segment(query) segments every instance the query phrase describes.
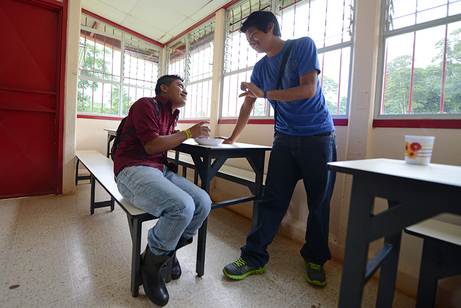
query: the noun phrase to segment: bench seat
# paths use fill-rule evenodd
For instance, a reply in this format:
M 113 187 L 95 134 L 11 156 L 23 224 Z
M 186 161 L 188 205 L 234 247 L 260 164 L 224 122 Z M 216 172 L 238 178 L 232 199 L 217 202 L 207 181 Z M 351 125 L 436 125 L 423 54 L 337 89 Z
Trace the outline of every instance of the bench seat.
M 150 220 L 157 219 L 157 217 L 151 215 L 135 207 L 119 193 L 114 177 L 113 166 L 113 161 L 97 151 L 90 150 L 88 151 L 76 151 L 76 157 L 77 161 L 83 164 L 90 173 L 91 192 L 90 211 L 94 215 L 94 209 L 109 206 L 113 212 L 115 202 L 124 210 L 127 216 L 132 242 L 132 257 L 131 280 L 131 290 L 133 298 L 139 296 L 139 287 L 142 283 L 140 274 L 142 222 Z M 105 201 L 95 202 L 95 184 L 96 180 L 102 186 L 111 197 L 111 201 Z M 171 279 L 171 261 L 166 268 L 165 281 L 169 282 Z
M 438 280 L 456 275 L 461 274 L 461 226 L 433 219 L 429 219 L 405 228 L 405 232 L 424 239 L 423 246 L 418 287 L 416 305 L 418 307 L 434 307 Z

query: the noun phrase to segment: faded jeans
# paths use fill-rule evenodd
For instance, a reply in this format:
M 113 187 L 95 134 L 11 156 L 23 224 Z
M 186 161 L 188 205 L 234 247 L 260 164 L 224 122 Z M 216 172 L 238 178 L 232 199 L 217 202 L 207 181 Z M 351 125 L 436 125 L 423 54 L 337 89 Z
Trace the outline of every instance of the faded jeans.
M 187 179 L 171 171 L 165 166 L 163 172 L 156 168 L 145 166 L 133 166 L 124 168 L 117 176 L 116 180 L 118 188 L 122 196 L 126 198 L 134 206 L 150 214 L 159 218 L 155 226 L 148 231 L 148 244 L 151 251 L 156 255 L 166 254 L 174 250 L 179 240 L 182 236 L 187 240 L 193 237 L 209 214 L 211 207 L 211 200 L 208 194 L 203 190 Z
M 306 242 L 301 249 L 301 255 L 305 261 L 322 265 L 332 257 L 328 246 L 330 203 L 335 181 L 335 173 L 327 170 L 327 163 L 337 160 L 336 141 L 334 132 L 312 136 L 292 136 L 276 132 L 270 157 L 267 177 L 263 194 L 259 202 L 257 223 L 247 236 L 246 246 L 242 247 L 241 257 L 253 266 L 262 267 L 268 262 L 269 258 L 267 247 L 273 240 L 290 203 L 294 189 L 299 179 L 303 179 L 305 190 L 307 194 L 307 205 L 309 210 L 305 238 Z

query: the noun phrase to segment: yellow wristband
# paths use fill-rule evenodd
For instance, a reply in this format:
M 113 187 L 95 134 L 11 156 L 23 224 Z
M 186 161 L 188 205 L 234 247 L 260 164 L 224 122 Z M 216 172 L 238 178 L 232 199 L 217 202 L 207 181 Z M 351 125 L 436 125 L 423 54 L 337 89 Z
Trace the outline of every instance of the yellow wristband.
M 183 129 L 185 130 L 181 130 L 186 133 L 186 138 L 187 136 L 186 140 L 191 138 L 191 136 L 192 138 L 191 133 L 189 129 Z

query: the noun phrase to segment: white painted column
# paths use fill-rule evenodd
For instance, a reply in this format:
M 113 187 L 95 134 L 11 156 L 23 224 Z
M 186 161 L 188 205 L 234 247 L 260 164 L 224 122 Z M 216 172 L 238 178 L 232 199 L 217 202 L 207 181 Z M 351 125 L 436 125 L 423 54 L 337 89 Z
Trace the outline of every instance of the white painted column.
M 225 25 L 226 21 L 226 9 L 221 9 L 216 13 L 215 22 L 214 49 L 213 56 L 212 89 L 211 97 L 210 120 L 210 124 L 212 131 L 212 135 L 218 135 L 217 129 L 220 111 L 222 81 L 224 63 L 225 43 L 225 33 L 226 29 Z
M 63 194 L 70 194 L 75 192 L 75 161 L 76 139 L 77 96 L 78 74 L 78 63 L 79 45 L 80 31 L 81 9 L 81 0 L 68 0 L 67 32 L 66 53 L 65 78 L 64 111 L 63 153 Z

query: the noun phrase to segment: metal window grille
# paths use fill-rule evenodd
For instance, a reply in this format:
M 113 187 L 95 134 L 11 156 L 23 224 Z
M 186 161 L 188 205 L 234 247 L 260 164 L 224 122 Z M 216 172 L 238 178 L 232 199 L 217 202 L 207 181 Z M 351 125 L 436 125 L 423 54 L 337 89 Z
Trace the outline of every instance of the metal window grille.
M 263 55 L 258 54 L 250 48 L 244 35 L 239 33 L 241 23 L 251 12 L 263 9 L 270 10 L 277 14 L 283 39 L 293 39 L 305 36 L 309 36 L 314 39 L 318 49 L 321 68 L 320 82 L 331 114 L 335 117 L 346 117 L 349 98 L 352 48 L 353 0 L 342 0 L 338 6 L 338 1 L 324 0 L 280 0 L 275 7 L 271 6 L 272 1 L 244 1 L 228 10 L 225 64 L 223 83 L 223 105 L 221 109 L 221 117 L 237 117 L 242 100 L 238 98 L 238 91 L 240 82 L 249 80 L 254 65 Z M 258 99 L 251 117 L 272 117 L 272 109 L 266 100 Z
M 458 86 L 461 71 L 461 0 L 446 0 L 430 1 L 416 0 L 412 1 L 396 0 L 388 0 L 383 2 L 383 14 L 384 26 L 381 33 L 383 45 L 380 53 L 381 69 L 379 79 L 382 86 L 377 100 L 380 104 L 376 117 L 387 118 L 409 117 L 414 118 L 425 118 L 429 115 L 433 118 L 458 118 L 461 113 L 461 91 Z
M 82 13 L 79 58 L 78 107 L 78 114 L 88 114 L 122 116 L 127 114 L 130 106 L 140 97 L 154 95 L 155 83 L 158 77 L 158 66 L 160 53 L 159 49 L 142 40 L 121 31 Z
M 240 33 L 240 28 L 245 19 L 253 12 L 261 10 L 271 10 L 272 1 L 268 0 L 249 0 L 243 1 L 228 9 L 227 14 L 227 27 L 225 47 L 225 55 L 223 81 L 221 116 L 222 118 L 237 117 L 242 101 L 239 97 L 239 86 L 241 82 L 250 80 L 252 70 L 257 61 L 265 55 L 259 54 L 250 47 L 246 39 L 245 34 Z M 253 117 L 267 117 L 269 111 L 265 99 L 257 99 L 251 115 Z
M 213 61 L 213 46 L 215 25 L 214 20 L 193 30 L 169 46 L 170 53 L 168 70 L 169 74 L 177 74 L 184 77 L 186 88 L 188 92 L 188 101 L 181 113 L 181 119 L 186 119 L 207 118 L 210 116 Z

